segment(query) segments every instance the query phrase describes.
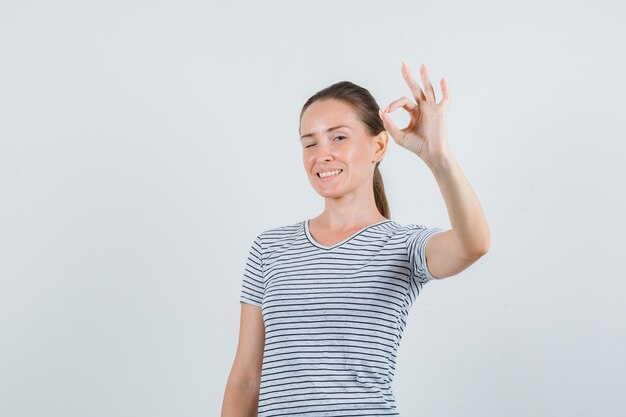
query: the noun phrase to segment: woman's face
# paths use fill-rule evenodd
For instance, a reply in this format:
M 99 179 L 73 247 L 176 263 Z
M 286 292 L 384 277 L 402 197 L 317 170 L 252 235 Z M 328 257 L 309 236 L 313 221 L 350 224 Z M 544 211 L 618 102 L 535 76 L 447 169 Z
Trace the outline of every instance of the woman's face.
M 303 152 L 303 161 L 309 180 L 316 191 L 323 197 L 339 197 L 351 192 L 371 192 L 375 162 L 381 160 L 386 149 L 387 137 L 385 132 L 373 137 L 368 132 L 365 125 L 360 121 L 352 107 L 342 101 L 333 99 L 326 99 L 311 104 L 305 111 L 301 119 L 300 127 L 301 141 Z M 339 171 L 325 177 L 320 177 L 319 173 Z

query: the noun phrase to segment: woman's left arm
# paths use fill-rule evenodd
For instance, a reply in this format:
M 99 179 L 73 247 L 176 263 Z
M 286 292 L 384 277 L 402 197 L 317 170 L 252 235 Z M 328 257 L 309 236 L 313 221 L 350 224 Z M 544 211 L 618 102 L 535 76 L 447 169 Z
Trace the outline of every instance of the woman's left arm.
M 396 143 L 420 157 L 430 169 L 434 175 L 441 191 L 447 208 L 451 224 L 451 229 L 434 235 L 429 239 L 425 249 L 428 268 L 432 275 L 439 278 L 455 275 L 468 267 L 488 251 L 490 244 L 490 232 L 485 216 L 478 199 L 455 159 L 447 141 L 447 132 L 445 116 L 450 100 L 447 82 L 443 77 L 440 82 L 443 98 L 439 103 L 436 102 L 434 89 L 429 79 L 425 65 L 421 65 L 420 72 L 424 90 L 416 83 L 408 70 L 407 65 L 402 63 L 402 74 L 413 94 L 415 102 L 405 97 L 395 100 L 380 115 L 385 127 Z M 411 119 L 407 127 L 399 129 L 387 114 L 400 107 L 407 111 Z
M 427 164 L 434 175 L 444 199 L 452 227 L 449 233 L 456 243 L 460 255 L 466 258 L 478 258 L 488 252 L 490 244 L 490 233 L 486 218 L 478 199 L 473 189 L 458 164 L 452 152 L 448 151 L 445 155 L 430 160 Z M 434 243 L 433 246 L 440 246 L 445 249 L 447 245 Z

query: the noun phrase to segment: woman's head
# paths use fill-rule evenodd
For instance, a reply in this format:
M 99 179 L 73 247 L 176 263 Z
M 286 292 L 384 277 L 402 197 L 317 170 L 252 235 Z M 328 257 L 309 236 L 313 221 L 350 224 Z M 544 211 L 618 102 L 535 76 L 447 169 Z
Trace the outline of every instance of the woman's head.
M 308 99 L 302 109 L 300 116 L 300 132 L 304 164 L 309 180 L 317 192 L 325 198 L 337 198 L 350 193 L 373 190 L 375 202 L 379 212 L 386 218 L 390 218 L 390 212 L 381 175 L 378 167 L 385 154 L 388 137 L 379 114 L 379 107 L 369 91 L 349 81 L 341 81 L 321 90 Z M 319 172 L 340 170 L 337 176 L 320 177 Z

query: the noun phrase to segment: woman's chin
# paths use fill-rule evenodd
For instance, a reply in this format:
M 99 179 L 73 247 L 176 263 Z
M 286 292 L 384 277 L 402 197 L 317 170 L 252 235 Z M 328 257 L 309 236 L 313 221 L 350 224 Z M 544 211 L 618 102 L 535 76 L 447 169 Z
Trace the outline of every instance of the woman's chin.
M 316 188 L 316 192 L 322 197 L 327 198 L 334 198 L 338 197 L 342 195 L 342 193 L 337 190 L 322 189 Z

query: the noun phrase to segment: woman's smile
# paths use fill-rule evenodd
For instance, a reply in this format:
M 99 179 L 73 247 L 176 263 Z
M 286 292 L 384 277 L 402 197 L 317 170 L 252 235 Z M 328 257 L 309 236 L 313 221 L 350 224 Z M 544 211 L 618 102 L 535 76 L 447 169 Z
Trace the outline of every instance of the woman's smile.
M 339 169 L 339 170 L 323 172 L 317 174 L 318 178 L 320 178 L 320 181 L 324 182 L 328 182 L 339 176 L 343 171 L 344 170 Z

